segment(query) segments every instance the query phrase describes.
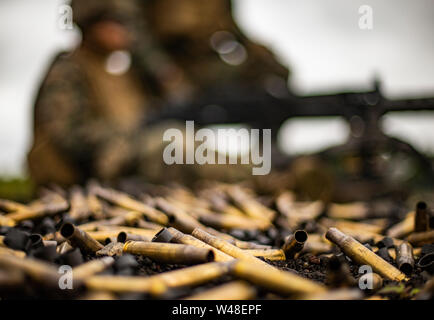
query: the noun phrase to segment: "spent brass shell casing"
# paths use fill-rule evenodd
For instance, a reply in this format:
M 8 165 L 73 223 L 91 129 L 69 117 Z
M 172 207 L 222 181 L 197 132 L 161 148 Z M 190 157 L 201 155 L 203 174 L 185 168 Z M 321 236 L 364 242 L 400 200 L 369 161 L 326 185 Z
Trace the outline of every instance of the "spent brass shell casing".
M 68 240 L 73 247 L 77 247 L 84 251 L 84 252 L 95 253 L 105 247 L 100 243 L 91 237 L 89 234 L 70 223 L 64 223 L 60 230 L 61 235 Z
M 116 238 L 117 242 L 120 242 L 125 243 L 128 241 L 149 241 L 152 239 L 149 237 L 147 237 L 140 235 L 129 233 L 123 231 L 118 233 Z
M 152 242 L 169 243 L 170 243 L 173 238 L 173 235 L 169 232 L 167 228 L 163 228 L 156 234 L 152 240 Z
M 383 278 L 379 275 L 376 273 L 371 273 L 372 279 L 372 289 L 373 291 L 377 291 L 381 289 L 383 286 Z
M 260 203 L 255 199 L 251 197 L 241 188 L 237 186 L 228 186 L 225 190 L 227 194 L 239 208 L 243 210 L 247 215 L 253 218 L 261 221 L 261 220 L 269 226 L 271 225 L 271 222 L 274 218 L 276 214 L 275 211 L 271 210 Z
M 16 250 L 5 247 L 0 247 L 0 254 L 7 254 L 12 255 L 19 258 L 25 258 L 26 256 L 26 252 L 20 250 Z
M 171 227 L 167 230 L 173 235 L 172 242 L 183 244 L 186 245 L 190 245 L 194 246 L 198 248 L 202 248 L 209 249 L 213 250 L 215 257 L 215 261 L 218 262 L 230 261 L 234 259 L 234 258 L 202 241 L 190 235 L 187 235 Z
M 199 248 L 189 245 L 169 243 L 141 242 L 135 241 L 128 241 L 123 248 L 123 252 L 138 255 L 142 255 L 150 258 L 156 261 L 161 262 L 175 264 L 194 264 L 210 262 L 214 261 L 214 251 L 209 249 Z
M 363 293 L 362 291 L 358 289 L 354 289 L 342 288 L 343 289 L 338 289 L 332 290 L 325 292 L 308 294 L 299 296 L 298 299 L 303 300 L 331 300 L 335 301 L 342 300 L 359 300 L 363 298 Z
M 386 234 L 390 237 L 399 238 L 406 236 L 412 232 L 414 231 L 415 214 L 414 210 L 413 212 L 408 213 L 404 219 L 387 230 Z
M 159 288 L 159 294 L 164 294 L 168 289 L 180 287 L 199 285 L 219 278 L 229 273 L 230 269 L 228 263 L 216 262 L 212 262 L 163 273 L 148 277 L 105 276 L 93 276 L 86 280 L 86 285 L 88 289 L 101 291 L 122 292 L 149 292 Z
M 286 256 L 283 250 L 281 249 L 267 249 L 263 250 L 255 249 L 246 249 L 245 251 L 250 254 L 256 257 L 261 257 L 271 261 L 282 261 L 286 260 Z
M 58 254 L 63 254 L 69 251 L 74 249 L 68 242 L 64 242 L 59 245 L 58 245 L 56 250 Z
M 129 210 L 131 210 L 139 212 L 146 216 L 150 221 L 163 225 L 167 225 L 168 221 L 168 217 L 162 212 L 142 202 L 138 201 L 123 193 L 110 189 L 103 188 L 99 186 L 94 186 L 91 191 L 98 196 L 110 202 Z
M 102 204 L 95 194 L 89 193 L 86 198 L 88 209 L 89 207 L 90 212 L 94 219 L 99 220 L 104 219 L 105 215 L 104 208 Z
M 42 261 L 37 260 L 28 258 L 20 258 L 13 255 L 0 253 L 0 267 L 2 267 L 13 270 L 19 270 L 23 272 L 33 280 L 40 284 L 52 287 L 58 286 L 59 274 L 55 266 Z
M 192 235 L 198 239 L 220 250 L 228 255 L 233 257 L 237 259 L 246 260 L 256 263 L 262 263 L 268 266 L 268 264 L 239 248 L 231 244 L 226 241 L 219 238 L 208 233 L 198 228 L 193 231 Z
M 80 220 L 84 220 L 88 218 L 91 214 L 91 212 L 89 208 L 88 203 L 83 191 L 80 187 L 76 186 L 71 187 L 70 198 L 70 209 L 69 213 L 70 217 L 76 221 Z
M 428 208 L 426 203 L 424 202 L 418 202 L 416 206 L 414 225 L 414 232 L 424 232 L 429 231 L 429 220 L 430 216 Z
M 74 278 L 81 280 L 87 278 L 105 270 L 107 268 L 111 266 L 116 261 L 111 257 L 104 257 L 99 259 L 93 260 L 73 268 L 73 274 Z
M 117 237 L 119 233 L 117 230 L 102 230 L 100 231 L 88 231 L 87 234 L 92 238 L 97 241 L 104 244 L 107 238 L 111 239 L 113 238 L 117 238 Z
M 369 217 L 369 208 L 367 204 L 362 202 L 355 202 L 348 204 L 333 204 L 335 203 L 330 204 L 327 210 L 327 216 L 331 218 L 340 219 L 347 219 L 360 220 L 365 219 Z
M 5 199 L 0 199 L 0 209 L 1 209 L 7 212 L 24 211 L 29 209 L 28 206 L 22 204 L 17 202 Z
M 422 246 L 426 244 L 430 244 L 434 243 L 434 230 L 430 231 L 424 232 L 413 233 L 407 237 L 407 241 L 413 245 L 414 246 Z
M 415 262 L 413 253 L 413 249 L 411 245 L 407 242 L 404 242 L 397 247 L 396 254 L 396 262 L 400 270 L 407 275 L 410 275 L 413 271 L 414 266 Z
M 234 281 L 203 292 L 188 297 L 184 300 L 248 300 L 253 299 L 256 295 L 256 289 L 252 286 L 245 282 L 241 281 Z
M 50 195 L 50 201 L 46 203 L 44 202 L 39 202 L 25 208 L 25 209 L 13 212 L 6 215 L 4 217 L 11 219 L 17 223 L 26 220 L 32 220 L 41 218 L 45 216 L 57 214 L 58 213 L 67 210 L 69 206 L 68 202 L 62 197 L 56 194 Z
M 335 228 L 330 228 L 326 234 L 326 238 L 338 246 L 339 246 L 342 251 L 356 263 L 360 265 L 370 265 L 375 272 L 387 279 L 395 281 L 401 281 L 406 279 L 405 274 L 387 262 L 353 238 L 347 235 Z
M 269 227 L 269 223 L 264 222 L 263 220 L 253 219 L 245 217 L 235 216 L 227 214 L 213 214 L 210 213 L 206 214 L 200 214 L 199 221 L 206 225 L 214 228 L 223 229 L 244 229 L 261 230 L 265 230 Z
M 288 237 L 282 247 L 282 249 L 287 259 L 288 258 L 294 258 L 294 256 L 302 250 L 305 244 L 308 239 L 308 237 L 307 233 L 303 230 L 297 230 L 296 232 Z
M 0 292 L 4 289 L 12 289 L 20 286 L 24 284 L 25 282 L 25 277 L 24 273 L 19 270 L 0 270 Z
M 14 227 L 16 224 L 14 220 L 10 218 L 0 215 L 0 226 L 9 227 Z
M 229 238 L 227 241 L 231 243 L 237 247 L 241 249 L 254 249 L 261 250 L 270 249 L 273 248 L 269 245 L 263 245 L 252 242 L 244 241 L 233 238 Z
M 249 261 L 243 260 L 236 260 L 231 267 L 233 275 L 242 279 L 273 291 L 284 295 L 297 294 L 318 293 L 326 290 L 321 284 L 320 284 L 297 275 L 290 272 L 282 271 L 272 267 L 268 268 L 263 265 L 249 263 Z
M 116 296 L 112 293 L 111 292 L 97 291 L 93 291 L 95 292 L 90 292 L 79 298 L 81 299 L 78 300 L 93 301 L 109 301 L 116 300 Z

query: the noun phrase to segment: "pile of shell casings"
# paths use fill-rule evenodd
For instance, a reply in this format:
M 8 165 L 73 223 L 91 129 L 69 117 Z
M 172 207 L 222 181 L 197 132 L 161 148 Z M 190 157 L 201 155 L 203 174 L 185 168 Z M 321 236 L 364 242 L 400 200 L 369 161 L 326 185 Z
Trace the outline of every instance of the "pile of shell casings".
M 92 181 L 85 187 L 74 186 L 67 191 L 58 187 L 42 190 L 40 198 L 26 205 L 7 200 L 0 200 L 0 299 L 30 298 L 69 299 L 197 299 L 218 300 L 278 299 L 428 299 L 433 297 L 434 241 L 433 216 L 427 205 L 422 201 L 399 222 L 389 214 L 397 209 L 386 203 L 354 203 L 344 204 L 298 201 L 293 192 L 285 191 L 275 195 L 260 196 L 252 189 L 243 185 L 205 182 L 195 192 L 182 186 L 148 186 L 134 195 L 106 187 Z M 312 265 L 317 270 L 314 274 L 309 270 Z

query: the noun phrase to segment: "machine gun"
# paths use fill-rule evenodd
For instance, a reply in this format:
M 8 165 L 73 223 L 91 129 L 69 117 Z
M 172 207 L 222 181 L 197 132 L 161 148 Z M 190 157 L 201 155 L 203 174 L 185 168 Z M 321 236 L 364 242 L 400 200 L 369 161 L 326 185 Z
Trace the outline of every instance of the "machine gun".
M 365 135 L 372 133 L 370 129 L 378 128 L 381 117 L 388 112 L 401 111 L 413 111 L 434 110 L 434 98 L 409 99 L 401 100 L 387 100 L 381 93 L 379 82 L 375 82 L 374 90 L 362 92 L 346 92 L 335 94 L 304 96 L 296 96 L 289 93 L 286 97 L 278 98 L 268 94 L 264 91 L 260 92 L 254 89 L 246 88 L 222 87 L 210 91 L 202 95 L 187 105 L 175 106 L 168 106 L 148 119 L 146 124 L 152 124 L 167 119 L 195 121 L 198 126 L 204 126 L 218 124 L 227 124 L 242 123 L 258 129 L 271 128 L 275 133 L 288 118 L 301 117 L 341 116 L 350 122 L 355 117 L 359 117 L 365 125 Z
M 370 160 L 381 147 L 408 154 L 417 159 L 426 174 L 433 175 L 433 161 L 407 143 L 387 136 L 381 130 L 381 117 L 389 112 L 402 111 L 419 111 L 434 110 L 434 98 L 427 98 L 396 100 L 388 100 L 381 94 L 380 83 L 376 80 L 373 90 L 362 92 L 346 92 L 334 94 L 307 96 L 295 96 L 288 92 L 287 96 L 278 98 L 253 88 L 221 87 L 204 94 L 193 102 L 185 106 L 175 106 L 169 107 L 148 119 L 148 124 L 170 119 L 195 121 L 196 126 L 205 126 L 219 124 L 230 124 L 241 123 L 257 129 L 272 129 L 272 137 L 274 147 L 277 137 L 277 133 L 284 122 L 290 118 L 301 117 L 341 116 L 349 122 L 352 130 L 352 135 L 346 144 L 338 147 L 331 148 L 321 153 L 322 156 L 328 156 L 334 153 L 356 153 L 364 162 L 363 177 L 367 178 L 375 175 L 370 165 Z M 273 153 L 273 165 L 278 166 L 287 163 L 288 157 L 277 157 Z

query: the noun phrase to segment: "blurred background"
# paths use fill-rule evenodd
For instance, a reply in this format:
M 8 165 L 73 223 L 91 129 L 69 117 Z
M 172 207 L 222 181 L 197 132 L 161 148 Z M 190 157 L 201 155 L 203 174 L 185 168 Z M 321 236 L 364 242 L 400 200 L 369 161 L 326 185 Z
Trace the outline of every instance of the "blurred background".
M 280 62 L 291 69 L 291 77 L 288 84 L 295 94 L 304 95 L 321 92 L 336 92 L 344 90 L 370 90 L 375 77 L 381 78 L 383 93 L 389 98 L 396 98 L 418 96 L 434 96 L 434 42 L 432 38 L 434 27 L 434 2 L 430 0 L 409 1 L 405 0 L 373 0 L 367 1 L 347 0 L 300 0 L 234 0 L 234 16 L 240 27 L 251 39 L 268 47 L 276 54 Z M 27 178 L 26 156 L 32 140 L 32 107 L 40 82 L 57 52 L 73 49 L 80 39 L 77 30 L 63 30 L 58 27 L 59 7 L 68 1 L 52 0 L 0 0 L 0 177 L 4 180 Z M 339 119 L 294 119 L 286 122 L 279 135 L 281 148 L 287 153 L 294 154 L 314 152 L 345 141 L 349 129 L 345 122 Z M 412 112 L 386 116 L 382 122 L 385 133 L 410 142 L 416 149 L 426 154 L 434 154 L 434 114 L 427 112 Z M 359 7 L 366 4 L 373 8 L 374 20 L 373 30 L 361 30 L 358 24 L 360 16 Z

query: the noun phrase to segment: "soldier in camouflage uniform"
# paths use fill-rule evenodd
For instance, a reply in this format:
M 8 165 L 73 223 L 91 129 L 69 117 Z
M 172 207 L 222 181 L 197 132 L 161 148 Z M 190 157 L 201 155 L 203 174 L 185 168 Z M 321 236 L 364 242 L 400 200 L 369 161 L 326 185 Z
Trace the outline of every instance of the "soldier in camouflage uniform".
M 136 38 L 134 31 L 134 22 L 139 8 L 133 0 L 73 0 L 72 5 L 75 23 L 82 29 L 83 38 L 82 45 L 72 53 L 59 55 L 52 65 L 40 89 L 35 104 L 34 143 L 29 155 L 29 167 L 31 175 L 37 184 L 54 183 L 65 185 L 82 182 L 92 175 L 106 181 L 136 170 L 141 158 L 143 133 L 140 127 L 141 122 L 150 108 L 156 105 L 148 89 L 144 87 L 136 74 L 128 66 L 128 56 L 119 50 L 129 51 Z
M 72 3 L 75 21 L 83 31 L 83 44 L 72 54 L 59 56 L 51 68 L 40 90 L 35 107 L 35 142 L 29 156 L 29 164 L 31 175 L 38 184 L 54 182 L 64 185 L 83 182 L 91 176 L 110 181 L 129 174 L 142 175 L 155 183 L 175 179 L 185 182 L 202 177 L 236 179 L 251 176 L 251 168 L 247 166 L 241 170 L 240 166 L 165 166 L 162 160 L 164 146 L 161 142 L 164 129 L 178 124 L 163 125 L 146 133 L 140 124 L 150 108 L 156 108 L 161 100 L 178 103 L 187 103 L 208 90 L 224 86 L 236 93 L 239 87 L 257 88 L 276 95 L 284 95 L 288 93 L 286 85 L 288 70 L 279 64 L 268 50 L 248 40 L 237 27 L 231 15 L 231 2 L 226 0 L 175 0 L 141 1 L 147 19 L 135 19 L 136 14 L 140 12 L 132 0 L 76 0 Z M 107 72 L 107 57 L 114 51 L 129 48 L 133 54 L 134 71 L 140 70 L 140 78 L 131 71 L 114 75 Z M 124 30 L 141 28 L 134 41 L 121 45 L 124 39 L 133 36 L 131 32 L 119 32 L 122 26 Z M 116 44 L 114 48 L 106 48 L 107 42 Z M 142 87 L 140 83 L 150 84 L 148 88 Z M 156 96 L 162 97 L 157 102 Z
M 281 64 L 268 49 L 249 40 L 238 27 L 232 16 L 232 0 L 148 0 L 142 2 L 145 19 L 146 40 L 141 41 L 142 49 L 138 48 L 138 62 L 145 66 L 143 70 L 151 71 L 158 83 L 161 95 L 165 97 L 165 101 L 172 104 L 188 105 L 190 101 L 206 101 L 208 97 L 224 92 L 226 96 L 235 96 L 253 92 L 260 94 L 270 94 L 277 97 L 284 97 L 290 94 L 287 85 L 289 70 Z M 251 177 L 251 166 L 242 165 L 205 165 L 201 166 L 181 166 L 190 169 L 198 177 L 234 180 Z M 158 175 L 157 170 L 152 170 L 153 174 Z

